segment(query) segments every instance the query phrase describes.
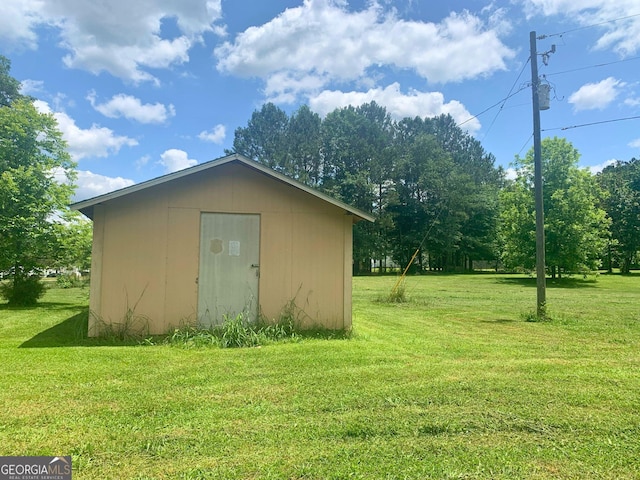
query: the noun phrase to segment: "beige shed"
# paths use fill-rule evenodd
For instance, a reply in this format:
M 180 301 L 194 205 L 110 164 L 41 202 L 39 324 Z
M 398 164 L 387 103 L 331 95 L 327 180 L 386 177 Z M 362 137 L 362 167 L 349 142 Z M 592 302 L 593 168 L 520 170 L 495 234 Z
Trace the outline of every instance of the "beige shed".
M 293 301 L 304 319 L 303 327 L 319 326 L 330 329 L 350 329 L 352 317 L 352 225 L 361 220 L 374 221 L 373 217 L 238 154 L 218 159 L 71 205 L 94 222 L 93 234 L 89 334 L 98 335 L 100 325 L 120 323 L 135 305 L 135 315 L 148 319 L 149 333 L 160 334 L 187 322 L 208 326 L 220 324 L 226 316 L 243 312 L 255 319 L 260 315 L 269 321 L 279 318 L 283 309 Z

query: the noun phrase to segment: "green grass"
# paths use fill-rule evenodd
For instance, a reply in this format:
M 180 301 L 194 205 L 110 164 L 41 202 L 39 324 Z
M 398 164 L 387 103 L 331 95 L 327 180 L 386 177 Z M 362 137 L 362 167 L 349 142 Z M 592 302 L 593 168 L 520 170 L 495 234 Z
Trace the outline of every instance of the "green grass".
M 86 291 L 52 289 L 38 308 L 12 310 L 0 304 L 0 455 L 72 455 L 75 479 L 353 478 L 374 479 L 434 478 L 453 479 L 599 479 L 640 478 L 640 276 L 603 275 L 596 280 L 569 279 L 547 285 L 549 322 L 525 322 L 526 315 L 535 309 L 536 281 L 522 276 L 484 275 L 431 275 L 407 278 L 405 286 L 406 303 L 385 303 L 396 278 L 354 278 L 354 335 L 347 339 L 311 339 L 247 349 L 177 348 L 171 346 L 104 345 L 83 337 L 87 313 Z

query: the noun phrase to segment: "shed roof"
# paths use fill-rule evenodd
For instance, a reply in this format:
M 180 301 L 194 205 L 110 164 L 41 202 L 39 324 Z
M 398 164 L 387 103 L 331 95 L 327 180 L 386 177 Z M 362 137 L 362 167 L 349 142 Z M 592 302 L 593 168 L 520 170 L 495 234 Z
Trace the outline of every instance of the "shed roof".
M 127 187 L 105 194 L 71 204 L 69 208 L 79 211 L 93 220 L 93 206 L 118 198 L 181 178 L 224 165 L 232 163 L 239 163 L 264 174 L 269 177 L 282 182 L 307 193 L 339 208 L 344 209 L 346 214 L 354 216 L 354 222 L 361 220 L 375 221 L 373 216 L 325 194 L 302 183 L 292 179 L 266 166 L 239 154 L 235 153 L 185 169 Z

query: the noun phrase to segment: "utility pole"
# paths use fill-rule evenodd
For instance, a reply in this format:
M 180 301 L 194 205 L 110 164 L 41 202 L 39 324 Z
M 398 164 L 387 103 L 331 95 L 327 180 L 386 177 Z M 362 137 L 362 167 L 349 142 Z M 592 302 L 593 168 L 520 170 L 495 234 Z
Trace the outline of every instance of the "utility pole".
M 534 179 L 535 201 L 536 223 L 536 268 L 537 290 L 537 307 L 536 311 L 538 319 L 544 319 L 546 315 L 546 275 L 545 252 L 544 216 L 543 193 L 542 164 L 541 159 L 541 136 L 540 117 L 538 65 L 537 60 L 536 31 L 530 32 L 531 67 L 532 81 L 532 91 L 534 139 Z

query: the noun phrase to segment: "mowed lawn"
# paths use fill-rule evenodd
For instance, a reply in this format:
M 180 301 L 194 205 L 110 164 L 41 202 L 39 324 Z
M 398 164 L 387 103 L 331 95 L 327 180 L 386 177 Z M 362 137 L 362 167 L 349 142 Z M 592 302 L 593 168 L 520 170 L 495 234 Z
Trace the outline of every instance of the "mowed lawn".
M 464 479 L 602 479 L 640 478 L 640 275 L 603 275 L 595 279 L 577 278 L 550 284 L 547 294 L 552 322 L 525 322 L 525 318 L 535 309 L 535 280 L 523 276 L 482 274 L 410 276 L 406 282 L 407 304 L 390 304 L 379 301 L 392 289 L 395 277 L 354 278 L 354 335 L 348 339 L 310 339 L 255 348 L 231 349 L 125 345 L 98 346 L 81 337 L 87 313 L 87 292 L 80 290 L 50 290 L 38 309 L 10 309 L 0 304 L 0 455 L 73 455 L 74 479 L 263 479 L 421 478 Z

